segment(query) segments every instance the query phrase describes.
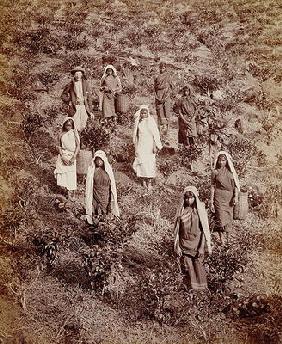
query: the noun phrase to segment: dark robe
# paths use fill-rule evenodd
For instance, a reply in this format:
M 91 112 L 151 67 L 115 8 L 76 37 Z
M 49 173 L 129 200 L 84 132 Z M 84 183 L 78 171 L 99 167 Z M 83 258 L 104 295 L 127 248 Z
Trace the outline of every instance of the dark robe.
M 170 106 L 171 108 L 170 101 L 170 93 L 172 88 L 172 84 L 171 83 L 170 78 L 167 72 L 160 74 L 155 78 L 154 82 L 155 98 L 156 110 L 158 118 L 160 124 L 169 124 L 170 113 L 171 111 Z
M 204 237 L 203 231 L 202 231 L 197 210 L 187 207 L 184 211 L 180 218 L 179 229 L 179 244 L 182 254 L 180 261 L 182 270 L 186 276 L 186 280 L 187 286 L 193 289 L 203 289 L 207 288 L 207 282 L 206 273 L 203 264 L 203 257 L 197 257 L 198 251 L 202 254 L 204 253 L 204 247 L 203 243 Z
M 64 89 L 62 93 L 61 98 L 62 99 L 64 103 L 68 105 L 68 112 L 69 116 L 73 117 L 76 111 L 75 105 L 79 105 L 77 103 L 77 97 L 75 91 L 74 84 L 74 80 L 73 80 L 67 84 Z M 84 99 L 84 103 L 86 111 L 89 115 L 91 112 L 92 101 L 90 89 L 87 81 L 83 77 L 82 80 L 82 86 Z
M 214 200 L 215 213 L 216 223 L 217 229 L 228 231 L 228 226 L 232 223 L 233 217 L 233 206 L 232 201 L 234 196 L 235 190 L 235 184 L 234 180 L 233 175 L 228 169 L 229 168 L 223 167 L 225 168 L 215 170 L 212 175 L 212 183 L 215 189 Z
M 110 205 L 111 197 L 110 193 L 111 189 L 111 182 L 109 177 L 107 173 L 101 168 L 95 168 L 93 184 L 93 206 L 94 214 L 98 215 L 101 214 L 108 214 L 110 210 Z
M 178 114 L 178 140 L 179 144 L 182 144 L 187 145 L 188 143 L 187 141 L 188 137 L 197 137 L 197 128 L 196 119 L 195 112 L 196 114 L 196 109 L 195 105 L 192 100 L 186 97 L 183 97 L 180 99 L 174 104 L 173 111 Z M 184 117 L 185 121 L 183 119 Z

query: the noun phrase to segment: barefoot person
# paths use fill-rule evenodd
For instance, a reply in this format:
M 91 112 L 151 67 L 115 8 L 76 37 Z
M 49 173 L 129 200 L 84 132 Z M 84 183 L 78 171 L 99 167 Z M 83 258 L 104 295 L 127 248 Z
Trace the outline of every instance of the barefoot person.
M 175 234 L 174 249 L 180 260 L 181 271 L 184 275 L 184 282 L 187 287 L 198 290 L 205 289 L 207 288 L 207 282 L 206 273 L 204 268 L 203 261 L 205 250 L 211 255 L 211 239 L 208 218 L 204 203 L 199 200 L 197 188 L 193 186 L 189 186 L 184 189 L 183 196 L 178 210 L 176 215 L 175 228 Z
M 197 136 L 196 112 L 196 108 L 193 100 L 191 96 L 191 90 L 187 85 L 181 90 L 182 96 L 174 105 L 173 108 L 174 112 L 178 115 L 178 141 L 179 145 L 183 145 L 187 147 L 195 144 L 195 140 Z
M 226 235 L 229 231 L 232 223 L 233 217 L 233 209 L 234 205 L 238 202 L 238 194 L 240 190 L 240 186 L 238 177 L 233 165 L 232 158 L 228 153 L 224 151 L 220 151 L 216 156 L 214 165 L 214 169 L 212 173 L 211 198 L 210 202 L 211 204 L 211 211 L 215 213 L 216 229 L 219 233 L 220 242 L 223 244 L 225 243 Z
M 79 135 L 77 131 L 74 127 L 74 122 L 73 118 L 67 118 L 63 124 L 62 131 L 59 137 L 59 143 L 58 148 L 59 152 L 54 173 L 57 180 L 57 185 L 63 187 L 67 189 L 69 198 L 74 197 L 74 192 L 77 188 L 76 162 L 76 157 L 79 151 L 80 147 L 80 142 Z
M 95 153 L 91 164 L 88 169 L 86 180 L 86 192 L 85 196 L 86 208 L 86 219 L 89 224 L 93 224 L 93 216 L 99 219 L 99 218 L 103 217 L 108 214 L 111 214 L 118 217 L 120 214 L 118 205 L 117 200 L 117 193 L 115 180 L 111 165 L 109 164 L 108 160 L 104 151 L 99 150 Z
M 135 123 L 133 135 L 133 140 L 135 147 L 135 159 L 133 164 L 133 168 L 136 173 L 138 177 L 142 178 L 144 187 L 148 188 L 149 192 L 152 188 L 152 179 L 156 177 L 156 154 L 158 150 L 162 149 L 162 145 L 160 139 L 160 134 L 156 123 L 153 117 L 150 115 L 148 105 L 142 105 L 135 115 Z
M 155 78 L 154 82 L 155 98 L 156 110 L 160 127 L 165 136 L 167 133 L 169 128 L 170 112 L 171 112 L 170 105 L 170 94 L 172 89 L 172 85 L 170 79 L 170 77 L 167 71 L 165 63 L 161 62 L 160 65 L 160 74 Z
M 116 71 L 115 67 L 111 65 L 107 65 L 106 67 L 100 83 L 100 96 L 99 107 L 102 112 L 104 118 L 109 122 L 116 124 L 116 119 L 115 102 L 115 98 L 116 94 L 122 91 L 121 83 Z
M 75 127 L 78 131 L 82 131 L 86 127 L 86 123 L 89 115 L 91 118 L 94 116 L 91 110 L 91 103 L 92 105 L 90 88 L 86 79 L 85 69 L 79 66 L 72 69 L 71 73 L 73 77 L 72 81 L 66 85 L 61 96 L 61 100 L 68 105 L 68 110 L 69 116 L 73 117 L 74 121 Z

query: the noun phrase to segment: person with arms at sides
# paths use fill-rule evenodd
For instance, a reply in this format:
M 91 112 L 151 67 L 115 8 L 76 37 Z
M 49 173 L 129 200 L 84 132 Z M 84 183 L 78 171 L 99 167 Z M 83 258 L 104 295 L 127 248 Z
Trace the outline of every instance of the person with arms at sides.
M 209 224 L 207 212 L 204 203 L 199 200 L 197 188 L 193 186 L 189 186 L 184 189 L 183 195 L 176 215 L 174 248 L 175 252 L 180 259 L 181 272 L 184 274 L 184 280 L 185 286 L 189 289 L 202 290 L 207 288 L 207 283 L 206 272 L 203 264 L 204 254 L 206 250 L 208 254 L 211 254 L 211 237 L 209 228 Z
M 87 121 L 88 117 L 95 117 L 91 111 L 92 101 L 91 92 L 86 78 L 86 74 L 85 69 L 79 66 L 72 69 L 71 73 L 73 78 L 65 87 L 62 93 L 61 98 L 68 107 L 68 113 L 70 117 L 73 117 L 75 127 L 79 132 L 83 130 L 86 126 Z
M 221 244 L 225 244 L 227 234 L 230 230 L 233 219 L 233 209 L 235 204 L 237 204 L 240 187 L 238 176 L 233 165 L 232 158 L 226 151 L 221 151 L 215 156 L 214 169 L 212 173 L 211 198 L 210 202 L 211 206 L 211 211 L 215 214 L 216 226 L 216 230 L 218 231 Z
M 117 192 L 115 179 L 112 168 L 103 150 L 98 150 L 95 154 L 91 164 L 88 169 L 86 180 L 86 192 L 85 196 L 86 210 L 86 219 L 89 224 L 93 224 L 93 217 L 99 220 L 100 219 L 104 220 L 106 216 L 111 214 L 119 218 L 120 213 L 117 201 Z
M 161 62 L 159 67 L 160 73 L 155 79 L 154 82 L 155 98 L 156 110 L 158 118 L 159 125 L 164 135 L 166 135 L 168 132 L 170 121 L 171 110 L 170 105 L 171 107 L 170 100 L 170 95 L 173 87 L 170 79 L 170 75 L 168 73 L 167 68 L 165 63 Z
M 144 187 L 151 191 L 152 187 L 152 181 L 156 176 L 156 153 L 163 148 L 161 143 L 159 130 L 153 116 L 150 115 L 149 108 L 147 105 L 142 105 L 139 110 L 135 114 L 135 122 L 133 134 L 133 141 L 135 148 L 135 159 L 133 164 L 133 168 L 138 178 L 142 178 L 143 184 Z
M 195 144 L 195 141 L 197 137 L 196 110 L 195 102 L 192 98 L 191 91 L 190 87 L 186 86 L 181 90 L 182 96 L 174 105 L 172 110 L 177 114 L 178 118 L 178 141 L 179 145 L 184 145 L 184 147 L 188 147 Z
M 116 94 L 121 92 L 122 88 L 120 79 L 117 74 L 117 71 L 113 65 L 107 65 L 105 68 L 104 73 L 101 79 L 100 84 L 100 93 L 99 108 L 103 115 L 103 117 L 109 124 L 110 122 L 114 125 L 116 125 L 116 120 L 117 116 L 115 108 L 115 98 Z

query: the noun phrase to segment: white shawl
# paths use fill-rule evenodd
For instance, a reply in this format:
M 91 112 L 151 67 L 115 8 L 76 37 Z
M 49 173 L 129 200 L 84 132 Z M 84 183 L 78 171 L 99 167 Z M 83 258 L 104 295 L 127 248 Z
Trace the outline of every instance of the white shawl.
M 133 133 L 133 142 L 135 146 L 135 149 L 138 141 L 138 127 L 140 120 L 141 109 L 146 109 L 148 112 L 148 116 L 145 120 L 148 126 L 148 128 L 151 132 L 153 136 L 155 144 L 158 149 L 162 149 L 162 144 L 160 138 L 160 133 L 157 125 L 154 119 L 150 114 L 148 105 L 141 105 L 138 111 L 134 114 L 135 121 Z
M 189 186 L 184 189 L 183 193 L 178 210 L 177 210 L 175 222 L 175 235 L 174 248 L 176 253 L 180 251 L 179 244 L 179 220 L 184 208 L 184 194 L 189 191 L 193 193 L 196 199 L 196 204 L 200 222 L 201 223 L 206 242 L 207 249 L 209 254 L 211 254 L 212 249 L 211 248 L 211 236 L 209 228 L 209 222 L 207 212 L 204 203 L 200 201 L 198 191 L 196 187 L 194 186 Z
M 116 184 L 112 168 L 107 159 L 105 152 L 99 149 L 94 155 L 91 164 L 88 169 L 87 173 L 86 182 L 86 192 L 85 196 L 86 212 L 86 219 L 89 224 L 93 224 L 92 216 L 93 208 L 93 181 L 95 169 L 95 163 L 94 163 L 96 156 L 102 159 L 105 167 L 105 171 L 108 175 L 110 179 L 111 185 L 111 210 L 112 214 L 118 217 L 120 216 L 120 213 L 117 201 L 117 193 Z
M 215 170 L 216 166 L 218 159 L 219 156 L 222 155 L 226 156 L 227 161 L 234 179 L 235 184 L 239 192 L 240 190 L 240 184 L 238 176 L 236 171 L 235 170 L 232 159 L 231 155 L 225 151 L 219 151 L 216 156 L 215 158 L 214 167 Z

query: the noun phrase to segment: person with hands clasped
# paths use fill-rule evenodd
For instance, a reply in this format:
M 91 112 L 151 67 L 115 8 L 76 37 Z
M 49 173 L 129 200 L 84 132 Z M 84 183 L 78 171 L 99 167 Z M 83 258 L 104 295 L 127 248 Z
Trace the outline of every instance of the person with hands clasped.
M 59 137 L 59 143 L 58 147 L 59 153 L 56 164 L 56 168 L 54 172 L 57 180 L 57 185 L 64 187 L 68 190 L 68 197 L 71 198 L 74 194 L 74 192 L 77 188 L 76 162 L 76 158 L 80 148 L 80 141 L 79 134 L 75 128 L 74 119 L 70 117 L 65 120 L 63 124 L 62 131 Z
M 211 237 L 209 228 L 209 224 L 207 212 L 204 203 L 200 201 L 197 188 L 193 186 L 189 186 L 184 189 L 183 195 L 176 215 L 175 228 L 174 250 L 180 260 L 181 271 L 184 275 L 184 284 L 190 289 L 201 290 L 207 288 L 207 281 L 206 272 L 204 268 L 203 261 L 205 252 L 211 255 Z
M 212 173 L 211 195 L 210 204 L 210 209 L 215 215 L 216 230 L 219 234 L 220 243 L 225 244 L 227 234 L 230 230 L 231 225 L 233 220 L 233 207 L 237 204 L 240 187 L 238 176 L 233 165 L 232 158 L 228 153 L 224 151 L 220 151 L 216 156 L 214 165 L 214 169 Z

